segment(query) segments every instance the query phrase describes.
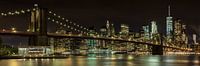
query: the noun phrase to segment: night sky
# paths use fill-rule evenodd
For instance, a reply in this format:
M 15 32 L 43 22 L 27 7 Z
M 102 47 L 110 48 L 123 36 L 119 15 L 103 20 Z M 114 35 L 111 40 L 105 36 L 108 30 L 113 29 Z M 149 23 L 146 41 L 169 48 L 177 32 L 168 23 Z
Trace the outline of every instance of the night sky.
M 142 25 L 150 24 L 150 21 L 154 20 L 158 23 L 159 31 L 165 31 L 165 25 L 167 13 L 167 9 L 169 4 L 171 5 L 171 14 L 174 19 L 179 18 L 181 19 L 183 23 L 187 24 L 190 27 L 187 29 L 192 29 L 195 33 L 199 34 L 200 30 L 199 24 L 200 20 L 200 10 L 199 5 L 200 7 L 200 2 L 192 0 L 170 0 L 172 1 L 166 0 L 150 0 L 152 1 L 146 0 L 14 0 L 1 0 L 0 3 L 0 12 L 8 11 L 10 10 L 28 8 L 32 7 L 34 3 L 38 3 L 41 7 L 47 8 L 54 11 L 62 16 L 66 17 L 72 21 L 87 27 L 94 26 L 97 28 L 101 28 L 100 27 L 105 25 L 106 21 L 106 20 L 110 20 L 110 22 L 114 23 L 117 31 L 119 31 L 119 27 L 121 23 L 128 24 L 129 24 L 133 31 L 138 31 L 139 27 L 140 29 Z M 13 24 L 12 22 L 16 23 L 21 28 L 27 27 L 25 24 L 27 23 L 20 23 L 24 21 L 23 20 L 19 21 L 21 20 L 14 18 L 12 18 L 16 20 L 4 19 L 0 18 L 1 27 L 7 23 L 6 25 Z M 11 22 L 9 23 L 6 22 Z

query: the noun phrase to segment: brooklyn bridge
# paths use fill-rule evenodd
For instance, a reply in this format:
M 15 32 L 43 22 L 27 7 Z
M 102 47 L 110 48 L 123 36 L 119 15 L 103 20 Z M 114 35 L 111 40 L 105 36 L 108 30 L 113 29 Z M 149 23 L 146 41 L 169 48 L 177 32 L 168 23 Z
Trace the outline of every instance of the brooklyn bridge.
M 173 40 L 169 41 L 162 33 L 155 33 L 157 32 L 151 33 L 151 37 L 147 39 L 145 39 L 145 35 L 148 35 L 148 33 L 143 36 L 144 37 L 139 37 L 138 38 L 136 34 L 128 35 L 124 35 L 122 32 L 121 35 L 116 35 L 109 27 L 113 25 L 110 25 L 108 20 L 107 19 L 107 24 L 104 32 L 102 32 L 92 29 L 87 26 L 83 26 L 72 21 L 61 14 L 57 14 L 52 10 L 47 7 L 41 7 L 37 4 L 34 4 L 34 6 L 27 9 L 25 9 L 21 8 L 21 10 L 17 10 L 5 12 L 1 13 L 0 19 L 6 18 L 9 19 L 9 17 L 16 18 L 23 15 L 23 16 L 26 15 L 26 18 L 29 18 L 27 26 L 26 30 L 21 30 L 16 27 L 11 27 L 13 28 L 7 29 L 1 28 L 0 33 L 0 35 L 5 36 L 14 37 L 18 36 L 23 37 L 27 37 L 28 39 L 28 44 L 27 48 L 29 47 L 33 48 L 34 47 L 50 47 L 51 53 L 58 52 L 63 53 L 67 51 L 68 50 L 72 51 L 83 50 L 87 50 L 104 49 L 114 51 L 138 52 L 147 52 L 153 55 L 161 55 L 166 54 L 170 52 L 182 52 L 180 53 L 194 52 L 198 53 L 198 51 L 194 49 L 193 45 L 186 44 L 185 42 L 171 41 Z M 97 51 L 90 51 L 95 53 Z M 152 22 L 153 25 L 156 22 Z M 52 29 L 57 29 L 55 30 L 50 30 Z M 196 47 L 197 46 L 198 48 L 198 45 L 194 46 Z M 144 27 L 142 28 L 146 28 L 148 27 Z M 52 24 L 54 25 L 49 25 Z M 21 47 L 23 46 L 22 44 Z

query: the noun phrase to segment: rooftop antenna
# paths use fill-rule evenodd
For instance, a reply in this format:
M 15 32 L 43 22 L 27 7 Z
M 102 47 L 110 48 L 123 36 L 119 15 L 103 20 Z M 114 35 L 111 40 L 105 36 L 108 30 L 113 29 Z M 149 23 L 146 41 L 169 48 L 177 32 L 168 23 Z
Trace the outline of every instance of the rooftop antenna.
M 170 9 L 170 4 L 168 7 L 168 16 L 171 16 Z
M 169 0 L 168 11 L 168 16 L 171 16 L 171 9 L 170 4 L 170 0 Z

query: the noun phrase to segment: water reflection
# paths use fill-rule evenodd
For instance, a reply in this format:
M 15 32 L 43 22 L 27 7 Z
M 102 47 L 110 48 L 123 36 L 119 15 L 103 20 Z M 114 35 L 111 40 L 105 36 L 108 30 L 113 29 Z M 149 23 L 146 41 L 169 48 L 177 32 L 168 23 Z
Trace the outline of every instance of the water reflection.
M 0 60 L 0 64 L 4 66 L 199 66 L 200 64 L 200 56 L 192 56 L 194 55 L 186 56 L 143 56 L 125 55 L 105 55 L 107 56 L 101 55 L 89 55 L 87 56 L 70 56 L 69 58 L 63 59 L 2 59 Z

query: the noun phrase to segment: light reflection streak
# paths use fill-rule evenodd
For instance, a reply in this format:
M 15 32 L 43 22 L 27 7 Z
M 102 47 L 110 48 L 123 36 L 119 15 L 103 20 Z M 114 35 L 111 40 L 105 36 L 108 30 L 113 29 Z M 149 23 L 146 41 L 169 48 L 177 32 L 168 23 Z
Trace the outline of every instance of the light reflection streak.
M 3 66 L 173 66 L 186 66 L 190 65 L 192 66 L 196 65 L 198 66 L 200 63 L 199 56 L 138 56 L 136 57 L 132 55 L 116 55 L 106 56 L 96 57 L 95 55 L 91 57 L 85 56 L 75 56 L 63 59 L 14 59 L 4 60 L 0 60 L 0 64 Z
M 17 60 L 10 60 L 9 65 L 10 66 L 19 66 Z

